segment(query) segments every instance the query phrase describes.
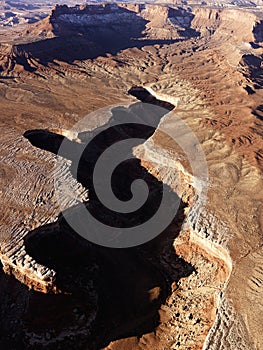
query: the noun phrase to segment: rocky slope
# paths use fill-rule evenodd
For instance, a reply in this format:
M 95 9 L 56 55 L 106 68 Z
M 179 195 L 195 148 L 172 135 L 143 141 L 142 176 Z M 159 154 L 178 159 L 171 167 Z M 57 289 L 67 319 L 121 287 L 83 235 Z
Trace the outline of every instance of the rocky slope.
M 26 348 L 57 347 L 66 348 L 147 349 L 237 349 L 260 349 L 262 345 L 261 325 L 262 321 L 262 109 L 261 69 L 262 53 L 261 39 L 262 25 L 260 15 L 239 10 L 195 9 L 183 13 L 182 9 L 171 9 L 163 7 L 122 5 L 119 13 L 132 12 L 144 25 L 140 35 L 145 38 L 169 39 L 169 43 L 144 41 L 143 45 L 131 45 L 131 41 L 118 52 L 79 61 L 77 56 L 68 61 L 57 55 L 45 56 L 46 61 L 33 55 L 36 51 L 27 51 L 29 43 L 23 43 L 23 51 L 31 54 L 26 58 L 33 70 L 24 71 L 24 62 L 3 66 L 1 82 L 2 131 L 1 162 L 2 190 L 4 204 L 2 208 L 1 259 L 5 271 L 35 290 L 30 292 L 24 285 L 5 275 L 1 275 L 2 288 L 1 323 L 3 347 L 11 343 L 15 349 L 21 343 Z M 81 140 L 83 129 L 70 129 L 88 113 L 114 103 L 123 104 L 136 102 L 126 92 L 134 85 L 144 86 L 152 96 L 175 106 L 174 113 L 187 123 L 195 133 L 205 153 L 209 172 L 209 184 L 206 201 L 203 205 L 201 214 L 195 210 L 196 192 L 195 181 L 186 156 L 179 147 L 157 129 L 153 136 L 135 150 L 145 171 L 174 190 L 183 201 L 176 220 L 157 240 L 127 256 L 96 250 L 95 256 L 86 253 L 94 250 L 75 239 L 60 219 L 56 223 L 60 210 L 56 202 L 53 186 L 55 155 L 35 147 L 22 136 L 26 130 L 45 129 L 44 135 L 63 135 L 76 142 Z M 62 182 L 61 192 L 65 194 L 64 209 L 69 208 L 87 199 L 87 192 L 71 175 L 67 161 L 57 175 Z M 172 114 L 162 118 L 161 124 L 169 130 L 176 125 Z M 129 322 L 131 310 L 142 304 L 144 313 L 148 318 L 142 320 L 140 312 Z M 90 129 L 105 123 L 105 115 L 97 114 Z M 135 255 L 143 268 L 131 269 Z M 13 47 L 5 46 L 2 50 L 4 61 Z M 34 321 L 36 308 L 41 319 L 42 328 Z M 10 58 L 26 55 L 13 50 Z M 170 42 L 171 29 L 179 42 Z M 31 37 L 40 35 L 35 26 L 26 30 L 35 31 Z M 61 234 L 66 241 L 60 254 Z M 134 296 L 130 295 L 135 285 L 139 286 Z M 35 291 L 59 293 L 57 295 L 43 294 Z M 99 270 L 95 269 L 94 260 L 99 262 Z M 111 302 L 106 301 L 108 290 L 111 296 Z M 103 308 L 102 314 L 98 314 L 98 304 Z M 67 261 L 66 266 L 62 267 L 60 261 Z M 14 323 L 19 314 L 20 324 Z M 157 22 L 155 14 L 161 12 Z M 96 272 L 102 271 L 100 280 Z M 74 35 L 68 31 L 66 37 Z M 91 259 L 85 260 L 83 253 Z

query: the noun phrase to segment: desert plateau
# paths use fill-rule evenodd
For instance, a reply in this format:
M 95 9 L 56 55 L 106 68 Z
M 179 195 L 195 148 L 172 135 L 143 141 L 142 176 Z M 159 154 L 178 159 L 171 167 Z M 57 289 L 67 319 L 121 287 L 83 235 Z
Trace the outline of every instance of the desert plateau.
M 1 220 L 0 243 L 0 348 L 4 350 L 54 350 L 263 350 L 263 343 L 263 13 L 263 0 L 253 0 L 113 2 L 92 1 L 79 4 L 74 1 L 11 1 L 0 1 L 0 168 Z M 111 189 L 108 193 L 110 205 L 112 193 L 118 200 L 119 210 L 114 210 L 104 203 L 97 189 L 106 189 L 107 183 Z M 143 197 L 146 184 L 148 195 L 142 206 L 131 212 L 126 210 L 138 193 Z M 117 164 L 117 160 L 126 155 L 121 145 L 131 140 L 129 156 Z M 100 225 L 84 220 L 87 211 Z M 105 178 L 112 168 L 112 178 L 106 183 Z M 109 236 L 103 235 L 102 227 L 109 228 Z M 136 237 L 139 227 L 147 227 Z

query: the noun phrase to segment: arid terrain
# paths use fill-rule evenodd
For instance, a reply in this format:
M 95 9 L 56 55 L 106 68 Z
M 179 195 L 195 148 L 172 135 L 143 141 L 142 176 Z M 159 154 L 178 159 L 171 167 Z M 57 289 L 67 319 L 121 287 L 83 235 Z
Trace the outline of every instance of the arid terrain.
M 263 176 L 263 14 L 258 1 L 241 7 L 188 4 L 169 5 L 120 3 L 69 7 L 59 5 L 53 8 L 49 16 L 29 24 L 22 21 L 19 25 L 0 29 L 0 109 L 1 131 L 0 172 L 1 214 L 0 255 L 2 266 L 0 273 L 0 349 L 171 350 L 259 350 L 263 348 L 262 326 L 263 322 Z M 80 210 L 81 203 L 102 219 L 119 225 L 139 223 L 150 213 L 144 208 L 136 217 L 127 215 L 115 217 L 100 206 L 91 183 L 90 167 L 111 142 L 122 139 L 124 133 L 132 137 L 139 135 L 146 141 L 134 147 L 135 162 L 128 162 L 116 172 L 116 190 L 123 201 L 129 199 L 131 181 L 138 177 L 144 179 L 152 191 L 149 198 L 150 207 L 156 211 L 162 186 L 170 189 L 174 202 L 181 200 L 175 219 L 159 236 L 140 246 L 122 249 L 102 247 L 80 237 L 63 219 L 62 210 L 81 219 Z M 127 114 L 137 115 L 144 103 L 164 108 L 168 112 L 157 114 L 152 130 L 116 128 L 108 138 L 98 138 L 93 144 L 94 150 L 83 157 L 78 176 L 72 171 L 73 161 L 66 155 L 56 155 L 63 140 L 77 149 L 94 130 Z M 195 175 L 189 161 L 193 155 L 185 153 L 179 142 L 191 142 L 191 135 L 177 127 L 176 118 L 180 118 L 196 137 L 204 153 L 208 172 L 206 197 L 200 199 L 199 186 L 204 180 Z M 175 131 L 179 144 L 175 142 L 162 130 Z M 90 124 L 88 129 L 79 122 L 90 113 Z M 60 184 L 55 190 L 54 177 Z M 56 199 L 60 190 L 60 204 Z

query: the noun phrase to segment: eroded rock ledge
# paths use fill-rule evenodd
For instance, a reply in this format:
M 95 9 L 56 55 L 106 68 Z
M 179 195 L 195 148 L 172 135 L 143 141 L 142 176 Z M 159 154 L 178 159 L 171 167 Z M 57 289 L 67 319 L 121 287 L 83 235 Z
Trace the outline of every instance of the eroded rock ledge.
M 26 285 L 30 288 L 40 292 L 47 293 L 54 291 L 54 292 L 58 291 L 55 285 L 55 271 L 36 262 L 31 256 L 26 253 L 25 247 L 22 240 L 17 244 L 12 243 L 2 248 L 1 255 L 1 260 L 3 267 L 3 271 L 8 274 L 13 276 L 22 283 Z M 27 235 L 26 231 L 24 234 Z

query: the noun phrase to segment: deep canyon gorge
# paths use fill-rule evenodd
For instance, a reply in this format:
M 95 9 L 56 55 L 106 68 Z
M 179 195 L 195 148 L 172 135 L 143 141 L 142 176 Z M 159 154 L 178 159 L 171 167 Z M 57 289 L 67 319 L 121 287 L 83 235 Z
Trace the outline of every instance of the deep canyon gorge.
M 0 190 L 2 195 L 0 249 L 1 268 L 0 344 L 3 349 L 95 349 L 120 350 L 145 349 L 162 350 L 174 349 L 191 350 L 246 349 L 256 350 L 262 348 L 262 290 L 263 268 L 262 235 L 263 226 L 262 191 L 263 148 L 262 144 L 263 126 L 262 88 L 263 78 L 263 15 L 255 9 L 119 3 L 69 7 L 56 5 L 48 17 L 34 23 L 0 32 L 1 180 Z M 63 139 L 78 147 L 92 131 L 98 129 L 120 113 L 137 113 L 143 103 L 160 106 L 168 112 L 158 116 L 153 131 L 117 129 L 115 139 L 126 133 L 133 137 L 141 133 L 145 141 L 133 148 L 135 159 L 119 169 L 115 175 L 120 198 L 125 201 L 129 198 L 130 184 L 136 178 L 144 178 L 152 191 L 149 198 L 151 210 L 156 210 L 162 185 L 171 191 L 174 203 L 180 199 L 180 205 L 173 221 L 159 236 L 140 246 L 121 250 L 97 246 L 76 234 L 63 218 L 62 210 L 77 216 L 80 202 L 111 221 L 116 220 L 99 206 L 86 171 L 93 160 L 86 156 L 78 178 L 72 174 L 72 161 L 56 154 Z M 161 130 L 176 128 L 175 115 L 192 130 L 204 152 L 208 173 L 206 198 L 197 209 L 199 179 L 194 176 L 189 161 L 181 148 Z M 58 206 L 53 178 L 60 179 L 62 200 Z M 93 144 L 94 153 L 103 151 L 108 145 L 104 138 Z M 86 115 L 91 116 L 89 130 L 80 123 Z M 139 222 L 149 214 L 143 210 L 136 218 Z M 188 133 L 179 135 L 186 142 Z

